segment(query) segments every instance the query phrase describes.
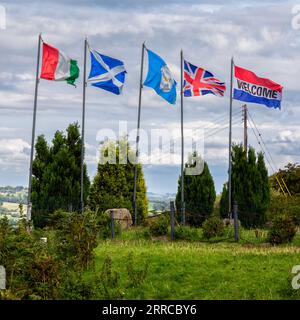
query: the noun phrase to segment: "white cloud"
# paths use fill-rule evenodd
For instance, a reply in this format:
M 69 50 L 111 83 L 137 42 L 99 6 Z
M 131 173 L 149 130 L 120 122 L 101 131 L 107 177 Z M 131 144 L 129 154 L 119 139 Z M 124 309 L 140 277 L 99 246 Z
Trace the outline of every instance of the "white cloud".
M 163 4 L 157 0 L 148 3 L 137 1 L 91 1 L 88 6 L 85 1 L 44 1 L 42 6 L 35 0 L 26 1 L 13 0 L 7 3 L 7 29 L 0 33 L 1 48 L 0 55 L 0 108 L 1 112 L 0 139 L 5 142 L 6 154 L 0 152 L 0 161 L 8 164 L 18 160 L 26 170 L 20 176 L 20 183 L 27 183 L 28 158 L 24 152 L 30 141 L 36 60 L 37 35 L 42 31 L 44 40 L 59 48 L 78 61 L 81 71 L 77 89 L 60 82 L 40 81 L 37 121 L 37 134 L 44 133 L 49 140 L 57 129 L 64 130 L 70 122 L 77 121 L 81 124 L 83 53 L 83 39 L 86 34 L 92 47 L 108 55 L 124 60 L 128 72 L 123 95 L 116 96 L 92 87 L 87 87 L 86 125 L 87 159 L 90 171 L 95 171 L 94 154 L 97 147 L 96 134 L 99 129 L 106 128 L 116 129 L 119 120 L 127 120 L 129 129 L 136 128 L 141 46 L 142 42 L 163 57 L 169 65 L 179 85 L 180 70 L 179 65 L 179 51 L 183 48 L 185 58 L 195 64 L 206 68 L 229 85 L 231 55 L 235 56 L 235 63 L 284 85 L 282 111 L 270 110 L 262 106 L 249 105 L 253 115 L 279 166 L 283 166 L 288 161 L 299 161 L 299 155 L 294 147 L 300 136 L 298 125 L 300 110 L 298 93 L 300 66 L 299 56 L 300 44 L 300 33 L 290 27 L 292 2 L 277 1 L 242 3 L 235 1 L 216 1 L 213 5 L 208 1 L 197 4 L 191 0 L 188 5 L 176 0 Z M 229 95 L 228 91 L 223 99 L 210 96 L 186 99 L 184 107 L 184 128 L 212 126 L 217 118 L 223 115 L 225 124 L 228 113 Z M 143 90 L 141 124 L 148 131 L 152 128 L 180 128 L 180 105 L 171 106 L 149 89 Z M 205 156 L 211 166 L 223 165 L 225 181 L 227 175 L 227 154 L 228 130 L 224 130 L 205 140 Z M 233 135 L 235 141 L 242 141 L 242 130 L 235 125 Z M 252 133 L 249 128 L 249 142 L 259 148 Z M 234 111 L 239 110 L 241 103 L 234 101 Z M 145 75 L 147 70 L 147 59 L 145 59 Z M 7 145 L 14 145 L 14 149 L 8 149 Z M 15 170 L 12 164 L 9 170 Z

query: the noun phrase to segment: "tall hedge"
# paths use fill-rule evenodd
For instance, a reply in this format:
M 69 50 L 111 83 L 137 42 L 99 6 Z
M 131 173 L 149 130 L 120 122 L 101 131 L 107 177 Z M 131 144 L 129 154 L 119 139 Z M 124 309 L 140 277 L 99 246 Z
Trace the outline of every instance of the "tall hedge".
M 232 168 L 232 203 L 237 200 L 239 219 L 243 226 L 247 228 L 263 226 L 266 220 L 266 215 L 270 202 L 270 190 L 268 174 L 264 161 L 264 157 L 262 153 L 256 154 L 255 150 L 251 147 L 246 155 L 242 145 L 233 145 Z M 220 214 L 224 217 L 228 211 L 228 196 L 227 183 L 223 189 L 220 206 Z
M 122 139 L 117 142 L 108 142 L 103 145 L 100 151 L 100 159 L 97 172 L 90 189 L 89 204 L 92 210 L 97 210 L 99 213 L 111 208 L 127 208 L 133 216 L 133 201 L 134 179 L 134 165 L 130 160 L 130 156 L 132 153 L 128 142 L 126 139 Z M 146 191 L 146 187 L 141 164 L 137 164 L 137 205 L 138 223 L 142 222 L 147 214 L 148 210 L 148 203 Z M 126 158 L 120 157 L 120 150 L 126 150 Z M 116 163 L 110 163 L 104 160 L 109 158 L 108 157 Z
M 191 161 L 191 157 L 190 160 L 186 163 L 185 167 L 184 182 L 184 194 L 186 217 L 186 222 L 193 226 L 199 226 L 203 223 L 206 218 L 212 214 L 214 208 L 214 204 L 216 197 L 214 182 L 212 177 L 208 166 L 206 162 L 204 162 L 203 170 L 200 174 L 194 175 L 187 175 L 186 173 L 188 168 L 191 168 L 195 167 L 195 160 Z M 176 204 L 178 216 L 180 220 L 181 185 L 181 175 L 178 182 L 178 189 L 176 197 Z M 195 152 L 192 158 L 197 159 L 198 163 L 202 160 L 200 156 Z

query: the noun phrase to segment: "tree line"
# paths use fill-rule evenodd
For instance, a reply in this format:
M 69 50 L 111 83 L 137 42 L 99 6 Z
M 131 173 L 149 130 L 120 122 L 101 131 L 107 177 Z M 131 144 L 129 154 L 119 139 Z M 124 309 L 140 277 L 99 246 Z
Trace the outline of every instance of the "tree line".
M 50 146 L 43 135 L 38 136 L 35 146 L 35 158 L 33 162 L 32 207 L 32 214 L 34 225 L 38 227 L 45 227 L 55 210 L 61 209 L 70 212 L 80 211 L 80 171 L 82 142 L 78 124 L 74 123 L 69 125 L 65 133 L 61 131 L 56 132 Z M 117 141 L 108 141 L 101 146 L 97 173 L 91 182 L 88 176 L 86 164 L 84 164 L 84 200 L 86 207 L 100 214 L 111 208 L 127 208 L 132 214 L 133 206 L 134 165 L 129 161 L 125 164 L 119 164 L 121 150 L 126 150 L 128 160 L 133 151 L 125 137 Z M 232 179 L 232 201 L 237 201 L 239 206 L 239 219 L 244 227 L 256 227 L 264 224 L 270 201 L 270 184 L 262 152 L 257 154 L 251 147 L 246 155 L 242 145 L 233 145 Z M 186 221 L 189 225 L 200 226 L 207 218 L 215 213 L 216 192 L 214 182 L 207 163 L 204 162 L 203 172 L 198 175 L 184 175 L 184 193 L 186 209 Z M 137 193 L 138 223 L 142 223 L 148 213 L 148 202 L 146 185 L 141 163 L 137 165 Z M 228 218 L 228 195 L 227 184 L 225 182 L 220 201 L 219 215 L 224 218 Z M 177 217 L 180 222 L 180 211 L 181 177 L 179 177 L 176 199 Z M 194 166 L 195 162 L 189 160 L 185 166 L 185 170 Z M 115 161 L 114 165 L 104 161 L 111 155 Z M 201 159 L 198 154 L 194 152 L 193 159 Z

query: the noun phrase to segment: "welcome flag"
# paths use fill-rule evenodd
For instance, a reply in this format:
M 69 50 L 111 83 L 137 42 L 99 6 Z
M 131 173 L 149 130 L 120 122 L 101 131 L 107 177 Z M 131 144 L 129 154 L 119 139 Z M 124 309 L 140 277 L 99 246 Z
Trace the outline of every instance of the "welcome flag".
M 176 104 L 176 82 L 173 77 L 167 65 L 163 59 L 159 56 L 147 48 L 148 56 L 148 72 L 145 82 L 144 80 L 144 85 L 153 88 L 158 95 L 159 95 L 171 104 Z
M 265 78 L 258 77 L 255 73 L 237 66 L 235 66 L 234 69 L 235 82 L 234 87 L 233 98 L 237 100 L 253 103 L 262 104 L 270 108 L 275 108 L 281 109 L 282 91 L 283 87 L 269 79 Z
M 123 62 L 117 59 L 101 54 L 93 49 L 89 48 L 90 52 L 91 62 L 91 67 L 89 76 L 87 81 L 93 86 L 101 88 L 105 90 L 113 93 L 119 95 L 122 91 L 125 80 L 126 71 Z
M 61 81 L 65 81 L 69 84 L 74 85 L 75 81 L 79 75 L 79 69 L 77 65 L 77 61 L 71 59 L 65 54 L 61 51 L 56 48 L 49 45 L 50 44 L 43 43 L 43 48 L 42 65 L 40 77 L 41 78 L 48 80 Z

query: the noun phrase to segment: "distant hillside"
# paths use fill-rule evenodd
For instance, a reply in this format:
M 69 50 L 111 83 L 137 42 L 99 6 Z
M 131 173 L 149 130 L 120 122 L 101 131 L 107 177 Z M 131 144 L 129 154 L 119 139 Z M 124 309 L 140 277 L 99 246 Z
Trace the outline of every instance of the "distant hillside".
M 12 186 L 4 186 L 0 187 L 0 202 L 20 203 L 25 204 L 26 204 L 27 200 L 28 189 L 27 187 L 19 186 L 14 187 Z
M 0 203 L 24 204 L 28 203 L 27 202 L 28 187 L 19 186 L 0 186 Z M 149 202 L 149 212 L 159 212 L 169 210 L 170 201 L 175 200 L 176 194 L 172 193 L 160 194 L 152 192 L 148 192 L 147 194 Z M 6 206 L 7 205 L 2 205 L 2 212 Z
M 149 211 L 152 212 L 157 212 L 168 211 L 170 208 L 170 201 L 171 201 L 175 200 L 176 194 L 170 193 L 163 194 L 159 194 L 151 192 L 149 192 L 147 193 L 149 204 Z

